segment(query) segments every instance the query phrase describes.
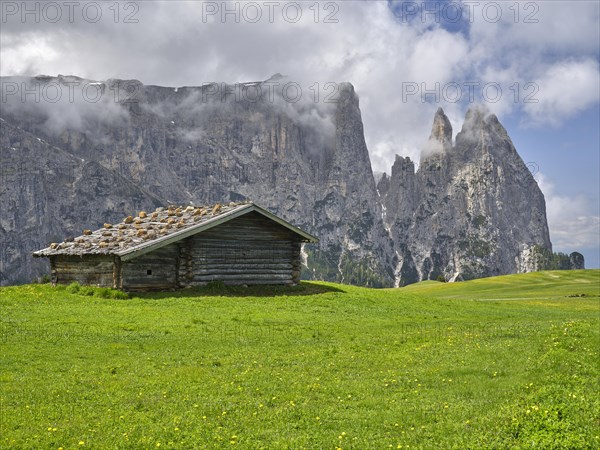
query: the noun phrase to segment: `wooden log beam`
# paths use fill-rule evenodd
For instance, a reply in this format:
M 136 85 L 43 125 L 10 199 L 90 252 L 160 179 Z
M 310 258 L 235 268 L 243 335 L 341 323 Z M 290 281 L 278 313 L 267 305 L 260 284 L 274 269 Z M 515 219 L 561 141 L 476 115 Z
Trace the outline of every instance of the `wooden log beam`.
M 259 280 L 292 280 L 291 274 L 216 274 L 214 275 L 198 275 L 194 276 L 194 281 L 202 281 L 225 280 L 235 280 L 233 279 L 250 281 Z

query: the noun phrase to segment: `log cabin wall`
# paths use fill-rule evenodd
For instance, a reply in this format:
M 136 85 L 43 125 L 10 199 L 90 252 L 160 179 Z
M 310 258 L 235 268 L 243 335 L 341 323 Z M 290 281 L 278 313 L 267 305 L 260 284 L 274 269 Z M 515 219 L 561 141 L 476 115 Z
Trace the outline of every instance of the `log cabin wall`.
M 113 272 L 114 270 L 113 257 L 105 255 L 95 255 L 73 256 L 59 255 L 52 257 L 51 264 L 52 277 L 60 284 L 69 284 L 73 282 L 77 282 L 83 285 L 106 287 L 113 288 Z
M 218 280 L 231 285 L 254 284 L 294 284 L 299 282 L 300 272 L 300 244 L 295 233 L 257 213 L 253 212 L 240 217 L 193 236 L 182 242 L 179 269 L 180 285 L 202 285 L 214 280 Z
M 132 291 L 159 290 L 166 290 L 180 288 L 178 277 L 179 256 L 180 252 L 178 243 L 173 243 L 128 261 L 121 262 L 121 269 L 122 289 Z

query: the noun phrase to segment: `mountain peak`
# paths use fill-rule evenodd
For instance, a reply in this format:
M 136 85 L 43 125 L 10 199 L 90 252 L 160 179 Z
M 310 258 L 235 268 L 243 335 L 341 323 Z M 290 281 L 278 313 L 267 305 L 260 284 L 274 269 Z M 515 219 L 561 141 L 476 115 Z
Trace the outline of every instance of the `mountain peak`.
M 482 128 L 485 122 L 487 122 L 488 118 L 492 116 L 495 118 L 497 116 L 491 114 L 488 108 L 484 105 L 477 104 L 475 105 L 471 105 L 466 112 L 462 130 L 464 131 L 468 129 L 478 129 Z
M 435 113 L 431 135 L 421 154 L 419 169 L 414 176 L 407 170 L 405 160 L 397 157 L 394 163 L 386 195 L 381 197 L 385 213 L 384 220 L 400 256 L 395 272 L 399 285 L 443 276 L 447 280 L 458 280 L 509 273 L 537 270 L 542 266 L 536 262 L 540 252 L 551 252 L 544 197 L 498 119 L 483 106 L 473 106 L 467 111 L 464 123 L 452 146 L 452 129 L 448 119 L 441 108 Z M 570 266 L 579 267 L 576 260 Z
M 447 143 L 451 143 L 452 137 L 452 127 L 450 122 L 448 118 L 441 107 L 437 109 L 434 117 L 431 134 L 430 136 L 430 140 L 435 140 L 443 144 Z
M 502 141 L 508 142 L 512 148 L 513 145 L 507 132 L 495 114 L 491 113 L 485 105 L 473 105 L 467 110 L 462 128 L 456 138 L 457 144 L 460 142 L 478 142 L 484 147 L 488 146 L 490 139 L 497 143 L 491 147 L 501 148 L 505 147 L 496 144 Z
M 285 76 L 280 73 L 277 73 L 273 75 L 268 79 L 264 81 L 267 82 L 280 80 L 286 78 L 286 76 Z
M 422 164 L 427 160 L 436 155 L 440 155 L 444 153 L 452 147 L 452 127 L 448 118 L 440 106 L 435 113 L 430 136 L 429 139 L 422 150 L 420 163 Z

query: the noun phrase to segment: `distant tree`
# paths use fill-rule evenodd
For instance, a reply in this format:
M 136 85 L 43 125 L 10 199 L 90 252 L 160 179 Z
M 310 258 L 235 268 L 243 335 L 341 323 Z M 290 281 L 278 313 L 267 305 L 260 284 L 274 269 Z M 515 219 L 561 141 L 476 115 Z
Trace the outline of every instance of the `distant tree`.
M 577 252 L 572 252 L 569 256 L 570 264 L 570 268 L 575 270 L 576 269 L 584 269 L 585 267 L 584 257 L 581 253 Z
M 569 270 L 575 268 L 573 264 L 571 256 L 561 252 L 554 253 L 547 249 L 540 247 L 536 247 L 537 255 L 538 253 L 539 270 Z

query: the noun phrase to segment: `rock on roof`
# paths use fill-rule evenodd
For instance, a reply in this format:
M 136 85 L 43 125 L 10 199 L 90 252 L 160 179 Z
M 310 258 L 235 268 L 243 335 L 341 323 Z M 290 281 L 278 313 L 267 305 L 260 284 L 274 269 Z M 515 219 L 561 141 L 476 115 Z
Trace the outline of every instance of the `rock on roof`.
M 214 218 L 252 204 L 248 202 L 232 203 L 222 205 L 218 204 L 207 206 L 171 206 L 164 208 L 158 208 L 153 212 L 140 211 L 136 216 L 126 216 L 121 223 L 115 224 L 105 223 L 103 227 L 95 231 L 83 230 L 83 234 L 75 238 L 69 238 L 60 243 L 53 243 L 47 248 L 34 252 L 34 256 L 70 255 L 76 256 L 85 255 L 113 255 L 120 254 L 147 242 L 171 235 L 209 221 Z

